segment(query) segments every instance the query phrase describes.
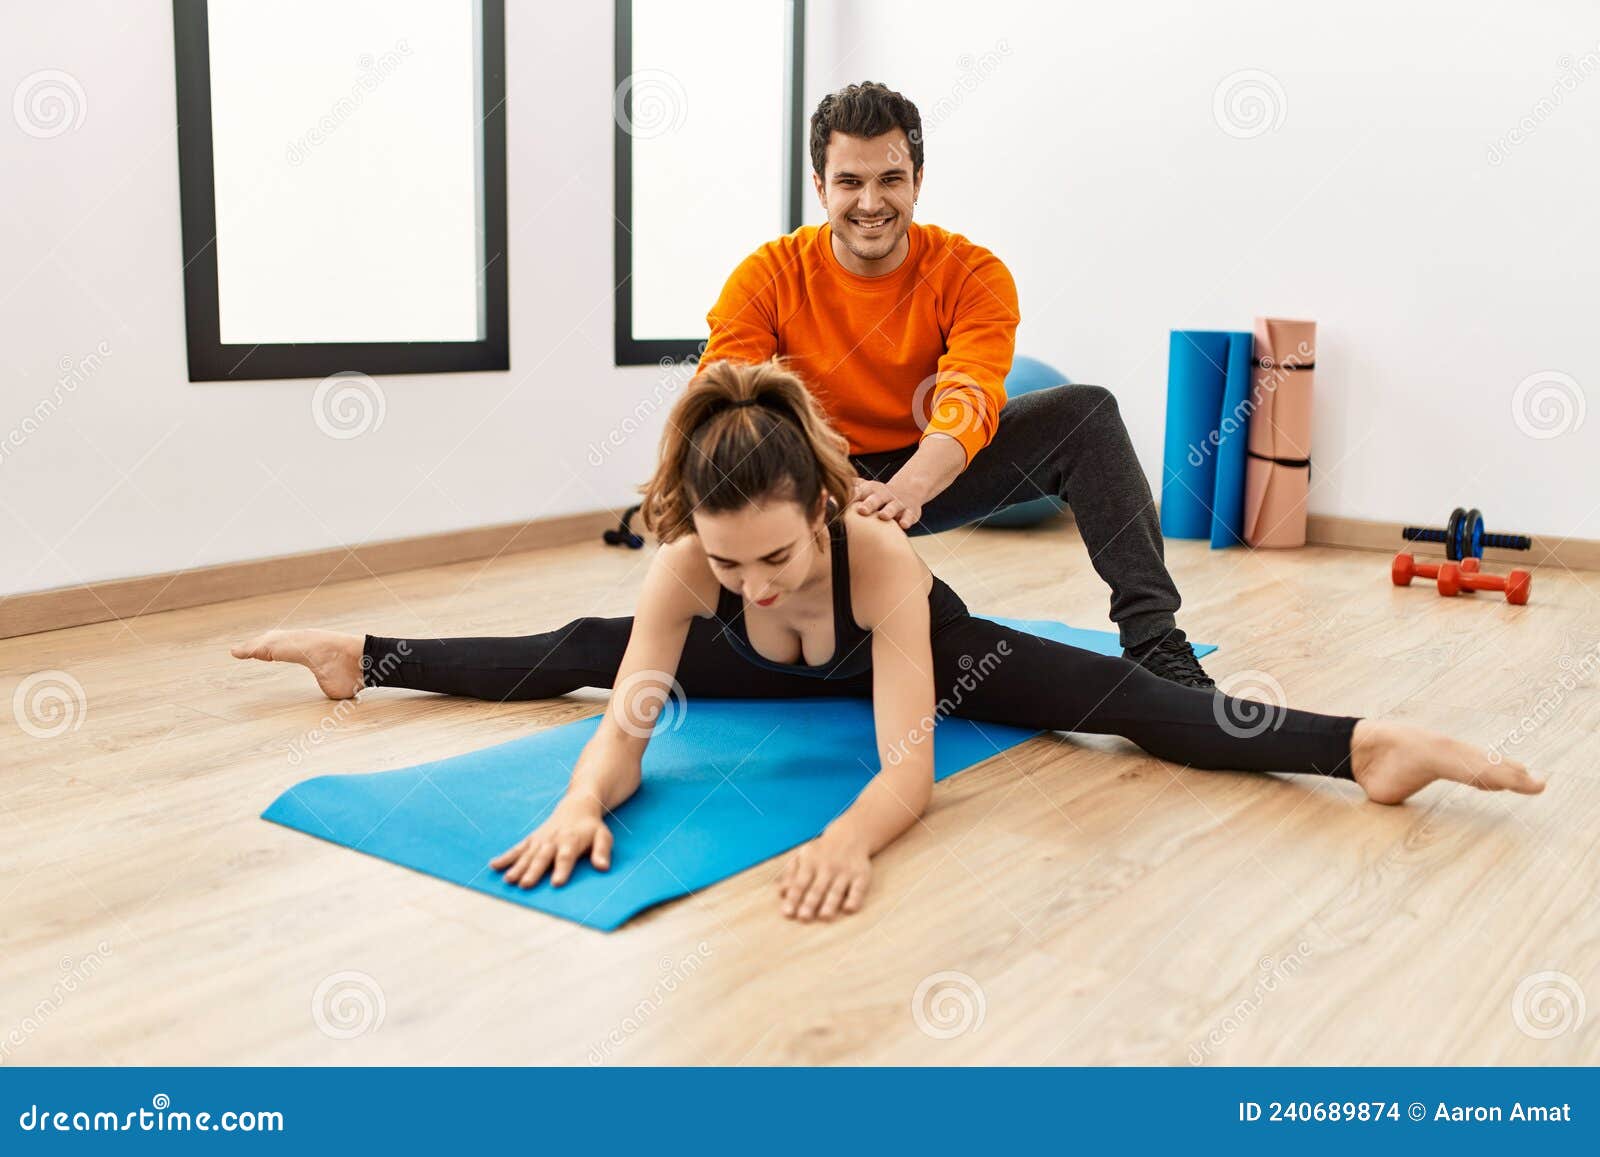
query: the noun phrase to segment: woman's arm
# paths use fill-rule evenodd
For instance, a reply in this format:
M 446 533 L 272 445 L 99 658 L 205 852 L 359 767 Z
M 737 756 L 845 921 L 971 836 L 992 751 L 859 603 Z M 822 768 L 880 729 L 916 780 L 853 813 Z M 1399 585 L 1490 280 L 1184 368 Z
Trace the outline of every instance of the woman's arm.
M 873 707 L 880 769 L 851 806 L 829 826 L 865 846 L 871 856 L 896 839 L 920 817 L 931 797 L 934 771 L 933 748 L 934 676 L 925 575 L 914 556 L 909 563 L 887 566 L 873 582 L 888 604 L 873 618 Z
M 715 581 L 695 540 L 686 538 L 660 548 L 645 578 L 629 638 L 603 719 L 583 751 L 568 787 L 568 795 L 587 795 L 606 810 L 618 806 L 638 789 L 643 754 L 662 709 L 683 697 L 674 677 L 693 618 L 715 608 Z
M 510 883 L 529 888 L 549 871 L 552 885 L 564 885 L 579 857 L 587 851 L 595 868 L 608 869 L 613 838 L 604 823 L 604 814 L 631 797 L 640 785 L 643 753 L 662 707 L 682 695 L 674 676 L 693 617 L 706 607 L 706 582 L 716 585 L 696 542 L 686 539 L 660 548 L 647 573 L 626 647 L 604 717 L 580 755 L 562 800 L 539 828 L 489 863 Z
M 881 768 L 848 809 L 835 819 L 818 839 L 796 850 L 779 881 L 782 913 L 803 920 L 859 910 L 870 880 L 871 856 L 894 841 L 918 820 L 932 796 L 933 774 L 934 679 L 928 601 L 929 573 L 899 527 L 868 516 L 848 515 L 857 520 L 851 534 L 852 603 L 856 621 L 873 632 L 873 702 Z

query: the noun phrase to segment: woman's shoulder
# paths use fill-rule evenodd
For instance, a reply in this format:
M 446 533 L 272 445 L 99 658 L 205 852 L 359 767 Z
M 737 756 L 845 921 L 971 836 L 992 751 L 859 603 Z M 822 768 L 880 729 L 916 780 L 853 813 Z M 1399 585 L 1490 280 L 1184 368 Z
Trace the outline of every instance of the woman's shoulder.
M 688 612 L 701 617 L 713 615 L 717 608 L 721 585 L 712 570 L 697 535 L 689 534 L 659 546 L 651 564 L 650 573 L 660 591 L 660 597 Z
M 904 532 L 897 524 L 873 514 L 861 514 L 857 502 L 852 501 L 836 516 L 844 529 L 854 558 L 855 549 L 859 543 L 862 551 L 881 551 L 894 553 L 901 544 L 910 552 L 909 542 Z
M 851 503 L 840 517 L 848 546 L 852 608 L 857 622 L 867 629 L 904 600 L 909 590 L 920 586 L 920 593 L 925 597 L 931 582 L 931 572 L 911 544 L 904 530 L 892 521 L 858 513 L 855 503 Z

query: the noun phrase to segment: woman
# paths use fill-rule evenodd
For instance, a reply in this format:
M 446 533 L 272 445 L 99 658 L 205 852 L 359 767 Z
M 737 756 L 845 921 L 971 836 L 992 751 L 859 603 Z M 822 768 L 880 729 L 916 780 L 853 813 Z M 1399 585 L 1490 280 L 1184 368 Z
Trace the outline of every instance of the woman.
M 944 714 L 1023 727 L 1121 735 L 1160 757 L 1202 768 L 1295 772 L 1351 779 L 1374 801 L 1395 805 L 1437 778 L 1534 795 L 1545 786 L 1517 762 L 1491 763 L 1484 752 L 1458 740 L 1395 723 L 1273 707 L 1171 683 L 1130 662 L 1035 637 L 969 614 L 960 597 L 930 572 L 899 527 L 854 509 L 846 443 L 821 417 L 802 381 L 775 363 L 744 365 L 722 362 L 703 369 L 671 412 L 655 475 L 644 488 L 643 520 L 662 542 L 647 574 L 634 618 L 580 618 L 553 632 L 521 638 L 403 640 L 315 631 L 273 631 L 233 650 L 235 657 L 301 662 L 330 697 L 347 698 L 366 686 L 397 686 L 498 700 L 557 697 L 584 686 L 615 688 L 603 720 L 580 756 L 563 799 L 537 830 L 490 862 L 512 885 L 565 884 L 581 855 L 605 871 L 614 840 L 604 818 L 639 789 L 644 752 L 658 707 L 670 696 L 746 697 L 871 696 L 881 770 L 820 836 L 791 853 L 778 881 L 781 912 L 802 922 L 859 910 L 867 892 L 873 856 L 918 820 L 934 786 L 931 723 Z

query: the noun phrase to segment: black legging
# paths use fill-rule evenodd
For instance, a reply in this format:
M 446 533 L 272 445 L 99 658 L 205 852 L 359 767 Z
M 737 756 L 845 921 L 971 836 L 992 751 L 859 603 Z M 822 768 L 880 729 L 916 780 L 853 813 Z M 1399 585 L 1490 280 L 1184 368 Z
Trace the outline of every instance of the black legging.
M 1350 739 L 1357 719 L 1284 708 L 1179 685 L 1152 674 L 1135 663 L 1034 636 L 964 612 L 937 622 L 931 632 L 937 714 L 1036 729 L 1120 735 L 1161 758 L 1199 768 L 1306 773 L 1350 779 Z M 582 687 L 611 688 L 633 627 L 632 617 L 585 617 L 550 632 L 529 636 L 403 640 L 367 635 L 363 661 L 367 685 L 409 688 L 495 701 L 555 698 Z M 696 618 L 689 631 L 676 676 L 685 697 L 736 698 L 871 697 L 871 673 L 833 680 L 758 667 L 733 650 L 717 620 Z

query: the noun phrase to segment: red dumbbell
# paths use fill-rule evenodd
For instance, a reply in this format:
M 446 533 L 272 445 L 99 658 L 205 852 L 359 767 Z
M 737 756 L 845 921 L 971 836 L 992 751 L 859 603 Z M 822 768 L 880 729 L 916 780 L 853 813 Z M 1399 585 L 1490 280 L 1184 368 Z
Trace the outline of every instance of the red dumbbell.
M 1446 562 L 1438 567 L 1437 582 L 1439 594 L 1444 597 L 1453 597 L 1461 591 L 1492 590 L 1504 592 L 1507 602 L 1514 605 L 1523 605 L 1528 602 L 1531 591 L 1531 574 L 1523 570 L 1513 570 L 1506 576 L 1490 575 L 1467 570 L 1455 563 Z
M 1417 563 L 1412 554 L 1403 552 L 1396 555 L 1391 568 L 1391 577 L 1395 586 L 1409 586 L 1413 577 L 1437 579 L 1440 571 L 1440 564 L 1430 563 Z M 1470 557 L 1459 562 L 1460 569 L 1469 572 L 1477 572 L 1480 564 L 1479 559 Z

